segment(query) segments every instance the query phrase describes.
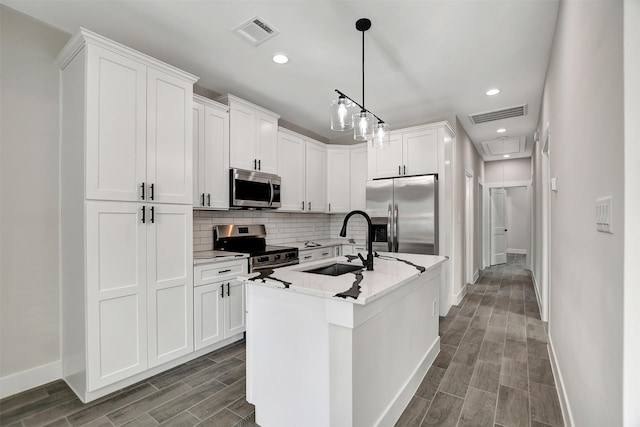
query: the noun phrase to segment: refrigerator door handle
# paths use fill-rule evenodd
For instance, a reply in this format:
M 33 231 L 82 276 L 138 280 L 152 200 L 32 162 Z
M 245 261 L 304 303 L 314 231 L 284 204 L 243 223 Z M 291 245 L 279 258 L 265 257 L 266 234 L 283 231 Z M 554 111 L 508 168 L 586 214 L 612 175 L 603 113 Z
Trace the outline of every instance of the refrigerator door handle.
M 399 205 L 395 204 L 394 217 L 394 235 L 395 247 L 394 252 L 398 252 L 399 248 L 399 244 L 398 225 L 398 206 Z
M 388 250 L 389 252 L 393 252 L 392 239 L 391 229 L 392 225 L 392 213 L 391 204 L 389 204 L 388 207 L 388 213 L 387 234 L 387 238 Z

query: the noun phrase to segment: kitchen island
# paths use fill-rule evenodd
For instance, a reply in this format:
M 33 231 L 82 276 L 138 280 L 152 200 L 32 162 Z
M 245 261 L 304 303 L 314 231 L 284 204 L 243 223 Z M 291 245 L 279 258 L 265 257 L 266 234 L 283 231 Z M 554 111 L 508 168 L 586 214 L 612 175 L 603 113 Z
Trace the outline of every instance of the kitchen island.
M 438 320 L 438 305 L 442 266 L 447 257 L 411 254 L 381 253 L 374 258 L 374 272 L 361 269 L 335 276 L 307 272 L 318 268 L 330 273 L 333 265 L 362 266 L 358 257 L 347 256 L 240 276 L 246 284 L 247 298 L 247 400 L 256 406 L 256 423 L 263 427 L 312 426 L 340 427 L 355 426 L 392 426 L 404 410 L 439 351 Z

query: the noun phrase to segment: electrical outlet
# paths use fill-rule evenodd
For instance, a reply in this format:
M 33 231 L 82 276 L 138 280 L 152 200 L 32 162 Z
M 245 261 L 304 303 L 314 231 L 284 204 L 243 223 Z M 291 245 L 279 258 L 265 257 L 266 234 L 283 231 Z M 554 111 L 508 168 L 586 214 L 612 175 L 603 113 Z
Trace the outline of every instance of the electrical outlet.
M 596 199 L 596 219 L 597 229 L 599 232 L 603 232 L 613 234 L 613 199 L 612 196 Z

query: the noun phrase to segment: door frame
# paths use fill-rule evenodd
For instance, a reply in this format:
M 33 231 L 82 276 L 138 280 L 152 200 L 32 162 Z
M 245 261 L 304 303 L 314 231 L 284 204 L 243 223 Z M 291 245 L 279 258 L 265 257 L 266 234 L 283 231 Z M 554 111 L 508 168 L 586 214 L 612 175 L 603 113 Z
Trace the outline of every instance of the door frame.
M 531 201 L 531 180 L 525 181 L 511 181 L 487 183 L 484 184 L 484 190 L 483 199 L 484 211 L 487 212 L 489 208 L 490 196 L 490 188 L 498 188 L 525 187 L 527 192 L 526 197 L 529 203 L 528 210 L 528 230 L 527 235 L 531 236 L 532 220 L 533 216 L 532 211 L 533 207 Z M 484 222 L 483 227 L 484 244 L 483 245 L 483 257 L 485 269 L 490 266 L 490 245 L 490 237 L 491 219 L 489 214 Z M 531 264 L 532 240 L 529 239 L 527 250 L 525 267 L 530 271 L 532 267 Z
M 474 191 L 474 175 L 471 169 L 465 168 L 465 284 L 474 284 L 478 276 L 475 271 L 474 254 L 474 199 L 473 195 Z

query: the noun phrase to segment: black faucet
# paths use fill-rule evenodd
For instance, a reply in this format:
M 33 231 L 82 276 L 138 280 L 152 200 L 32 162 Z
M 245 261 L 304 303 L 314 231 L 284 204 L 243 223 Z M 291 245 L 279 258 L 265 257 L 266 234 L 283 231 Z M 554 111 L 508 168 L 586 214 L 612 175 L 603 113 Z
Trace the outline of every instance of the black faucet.
M 366 268 L 366 270 L 370 271 L 374 270 L 373 265 L 373 260 L 374 258 L 372 248 L 372 224 L 371 219 L 368 214 L 363 211 L 359 210 L 355 210 L 350 212 L 345 216 L 342 228 L 339 235 L 342 237 L 346 237 L 346 233 L 347 225 L 348 221 L 353 214 L 359 214 L 363 216 L 366 220 L 368 224 L 367 229 L 367 246 L 368 252 L 366 261 L 360 253 L 358 253 L 359 258 L 362 260 L 363 264 Z

